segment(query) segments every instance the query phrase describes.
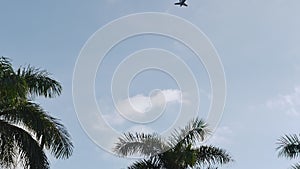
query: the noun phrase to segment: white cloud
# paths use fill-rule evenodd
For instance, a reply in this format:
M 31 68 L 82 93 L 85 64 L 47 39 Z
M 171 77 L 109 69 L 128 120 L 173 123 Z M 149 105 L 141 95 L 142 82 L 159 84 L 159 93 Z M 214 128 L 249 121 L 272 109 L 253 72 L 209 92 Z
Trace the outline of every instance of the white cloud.
M 120 101 L 116 104 L 116 111 L 128 120 L 140 123 L 147 123 L 153 121 L 159 117 L 166 111 L 166 107 L 170 104 L 175 103 L 184 103 L 188 102 L 182 98 L 187 98 L 187 95 L 183 96 L 183 94 L 180 90 L 174 89 L 167 89 L 163 90 L 154 90 L 149 94 L 151 95 L 147 96 L 140 94 L 134 96 Z
M 130 98 L 122 101 L 117 104 L 119 105 L 117 105 L 120 111 L 125 112 L 132 112 L 132 111 L 140 113 L 145 113 L 151 106 L 151 101 L 150 97 L 149 97 L 142 95 L 137 95 L 135 96 Z
M 145 96 L 141 94 L 136 95 L 127 99 L 122 100 L 116 104 L 116 108 L 109 107 L 105 107 L 106 104 L 101 100 L 98 102 L 105 106 L 101 109 L 105 109 L 105 112 L 111 112 L 109 113 L 102 114 L 102 118 L 110 125 L 115 127 L 123 125 L 128 119 L 133 121 L 140 122 L 145 122 L 150 121 L 154 119 L 164 112 L 165 108 L 167 104 L 178 103 L 183 103 L 182 94 L 181 90 L 173 89 L 167 89 L 165 90 L 155 90 L 149 94 L 151 96 Z M 99 130 L 105 128 L 102 125 L 96 124 L 93 126 Z M 186 102 L 188 101 L 183 101 Z M 95 119 L 90 119 L 93 120 Z
M 180 90 L 172 89 L 167 89 L 165 90 L 157 90 L 151 93 L 150 96 L 145 96 L 141 94 L 132 97 L 121 101 L 117 104 L 117 109 L 121 114 L 125 115 L 125 116 L 134 114 L 136 115 L 141 114 L 145 114 L 151 110 L 151 109 L 155 109 L 159 107 L 164 107 L 169 103 L 182 103 L 182 93 Z
M 182 102 L 181 95 L 182 97 L 182 92 L 180 90 L 168 89 L 167 90 L 163 90 L 162 92 L 164 95 L 167 102 L 171 102 L 175 101 L 178 102 Z
M 112 113 L 110 114 L 106 114 L 102 115 L 102 116 L 107 123 L 111 125 L 120 125 L 124 123 L 125 121 L 125 120 L 120 114 L 116 113 Z
M 296 86 L 293 92 L 289 94 L 284 95 L 280 95 L 273 99 L 268 100 L 266 104 L 266 105 L 269 109 L 276 110 L 284 111 L 287 115 L 296 116 L 300 116 L 300 86 Z

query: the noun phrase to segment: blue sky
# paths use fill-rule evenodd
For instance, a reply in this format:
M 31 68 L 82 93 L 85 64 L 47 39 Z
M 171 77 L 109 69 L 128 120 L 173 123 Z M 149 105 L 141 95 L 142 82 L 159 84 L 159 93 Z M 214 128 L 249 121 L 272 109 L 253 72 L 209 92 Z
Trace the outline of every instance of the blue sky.
M 227 84 L 227 99 L 222 120 L 211 142 L 216 145 L 228 150 L 234 158 L 235 162 L 222 168 L 236 169 L 269 168 L 288 168 L 294 161 L 278 158 L 275 150 L 276 146 L 276 139 L 285 134 L 299 132 L 300 108 L 300 32 L 299 10 L 300 2 L 296 0 L 274 0 L 258 1 L 232 0 L 224 1 L 216 0 L 204 1 L 188 0 L 189 8 L 179 8 L 173 5 L 174 1 L 133 1 L 107 0 L 86 2 L 74 0 L 56 1 L 10 1 L 0 0 L 0 55 L 11 58 L 15 66 L 29 64 L 46 69 L 57 79 L 62 83 L 64 90 L 62 96 L 52 100 L 37 99 L 52 115 L 61 119 L 71 133 L 75 146 L 74 154 L 69 160 L 56 160 L 49 156 L 51 160 L 51 166 L 55 169 L 63 169 L 67 168 L 78 169 L 85 168 L 89 169 L 108 168 L 115 169 L 124 168 L 132 161 L 119 158 L 103 150 L 93 143 L 81 127 L 77 118 L 72 99 L 72 78 L 76 60 L 82 47 L 91 35 L 107 23 L 122 16 L 139 12 L 163 12 L 179 16 L 189 21 L 201 29 L 213 43 L 218 52 L 224 67 Z M 108 81 L 119 62 L 125 57 L 136 50 L 151 47 L 157 47 L 169 50 L 181 56 L 195 74 L 201 90 L 200 109 L 204 116 L 209 107 L 209 79 L 201 62 L 197 61 L 192 53 L 174 40 L 163 37 L 149 35 L 142 37 L 135 37 L 127 40 L 122 44 L 117 45 L 106 57 L 103 64 L 99 69 L 95 81 L 95 93 L 97 100 L 105 105 L 105 113 L 112 126 L 117 130 L 121 130 L 132 127 L 130 123 L 123 123 L 124 119 L 110 114 L 115 114 L 110 97 L 110 88 Z M 133 81 L 130 90 L 130 95 L 138 101 L 145 100 L 152 89 L 159 89 L 169 91 L 170 97 L 165 116 L 161 117 L 162 122 L 158 121 L 149 125 L 143 130 L 158 130 L 168 127 L 174 119 L 169 118 L 175 116 L 169 112 L 177 112 L 181 101 L 178 96 L 178 87 L 171 77 L 158 71 L 152 70 L 138 75 Z

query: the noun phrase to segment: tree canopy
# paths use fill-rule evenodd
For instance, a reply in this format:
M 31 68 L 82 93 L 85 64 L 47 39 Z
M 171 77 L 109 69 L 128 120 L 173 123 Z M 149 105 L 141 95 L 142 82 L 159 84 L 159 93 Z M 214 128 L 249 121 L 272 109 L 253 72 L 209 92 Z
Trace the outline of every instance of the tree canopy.
M 70 157 L 73 151 L 73 146 L 70 135 L 60 120 L 51 116 L 37 103 L 32 100 L 35 96 L 42 96 L 46 98 L 52 98 L 61 94 L 62 88 L 59 82 L 50 77 L 50 75 L 47 71 L 38 69 L 32 66 L 22 67 L 18 68 L 15 72 L 9 59 L 1 56 L 0 61 L 0 143 L 0 167 L 7 168 L 12 168 L 19 165 L 29 169 L 46 169 L 50 167 L 49 162 L 45 153 L 44 150 L 49 150 L 52 155 L 56 158 L 66 159 Z

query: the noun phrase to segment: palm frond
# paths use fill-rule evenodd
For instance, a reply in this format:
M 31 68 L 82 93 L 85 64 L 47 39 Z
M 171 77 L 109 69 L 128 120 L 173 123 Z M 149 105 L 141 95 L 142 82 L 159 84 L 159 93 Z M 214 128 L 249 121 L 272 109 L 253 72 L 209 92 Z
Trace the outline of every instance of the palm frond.
M 158 159 L 156 158 L 151 158 L 147 160 L 144 160 L 146 159 L 138 161 L 133 163 L 132 165 L 127 168 L 130 169 L 161 169 L 161 165 Z
M 205 166 L 220 165 L 226 164 L 234 160 L 232 158 L 225 150 L 212 146 L 200 146 L 199 148 L 195 149 L 197 152 L 197 164 L 201 166 Z
M 174 130 L 174 131 L 169 139 L 169 143 L 171 147 L 174 147 L 180 143 L 181 144 L 188 145 L 192 144 L 193 146 L 195 143 L 203 141 L 208 134 L 210 134 L 210 130 L 208 129 L 208 125 L 201 119 L 196 118 L 196 119 L 191 120 L 184 128 L 178 130 Z
M 1 74 L 4 72 L 11 72 L 9 73 L 13 72 L 12 64 L 11 63 L 9 59 L 5 57 L 1 56 L 3 57 L 0 57 L 0 70 Z
M 51 126 L 50 124 L 48 129 L 42 137 L 41 143 L 43 146 L 43 143 L 48 150 L 49 148 L 51 152 L 56 158 L 65 159 L 69 158 L 72 155 L 73 151 L 73 144 L 71 141 L 70 136 L 65 127 L 60 122 L 58 119 L 51 117 L 49 117 L 49 121 L 50 120 L 52 125 Z
M 33 96 L 40 96 L 49 97 L 51 98 L 61 94 L 62 88 L 62 87 L 59 82 L 51 78 L 50 79 L 50 75 L 47 71 L 38 69 L 31 66 L 29 66 L 25 68 L 19 68 L 17 71 L 17 75 L 23 78 L 25 81 L 27 85 L 28 89 L 28 94 L 32 95 Z
M 73 145 L 69 134 L 63 125 L 59 121 L 59 120 L 54 118 L 50 116 L 37 104 L 29 102 L 24 102 L 23 104 L 0 112 L 0 117 L 4 120 L 11 123 L 16 124 L 23 126 L 27 129 L 32 132 L 38 141 L 39 139 L 41 147 L 45 147 L 45 148 L 50 150 L 53 155 L 57 158 L 67 158 L 71 156 L 73 149 Z
M 207 168 L 213 167 L 218 165 L 222 165 L 233 161 L 232 157 L 228 154 L 225 150 L 211 146 L 200 146 L 198 149 L 196 143 L 200 142 L 204 140 L 207 134 L 211 134 L 209 130 L 206 123 L 202 120 L 198 119 L 193 119 L 185 128 L 177 130 L 165 141 L 160 137 L 156 134 L 142 134 L 134 133 L 136 134 L 128 133 L 123 135 L 119 140 L 115 147 L 114 151 L 118 154 L 122 156 L 127 156 L 135 154 L 143 155 L 146 158 L 137 162 L 128 168 L 131 169 L 152 169 L 156 167 L 160 169 L 165 168 L 174 168 L 178 169 L 195 168 Z M 155 162 L 151 161 L 154 159 L 156 160 Z
M 1 57 L 0 58 L 0 99 L 0 107 L 10 106 L 11 105 L 16 104 L 19 98 L 25 98 L 26 96 L 26 91 L 27 87 L 25 82 L 23 79 L 16 75 L 9 60 L 7 58 Z
M 185 147 L 176 146 L 176 147 L 169 150 L 163 153 L 158 155 L 162 164 L 164 167 L 165 168 L 178 168 L 182 169 L 190 167 L 194 167 L 197 161 L 197 156 L 194 155 L 196 155 L 195 150 L 191 149 L 191 146 Z
M 295 163 L 297 164 L 292 165 L 291 169 L 300 169 L 300 163 Z
M 140 133 L 142 134 L 134 133 L 136 134 L 128 133 L 120 137 L 113 151 L 122 156 L 125 156 L 132 155 L 136 154 L 149 157 L 156 154 L 163 152 L 164 149 L 166 149 L 166 146 L 164 142 L 161 137 L 156 134 L 148 134 Z
M 278 145 L 277 150 L 279 151 L 278 156 L 281 157 L 281 156 L 289 158 L 296 158 L 300 156 L 300 140 L 296 134 L 292 134 L 294 135 L 286 135 L 280 138 L 279 138 L 277 143 Z
M 14 140 L 15 144 L 17 147 L 17 151 L 20 158 L 23 166 L 25 167 L 23 168 L 34 169 L 48 169 L 49 167 L 49 163 L 45 154 L 42 149 L 32 136 L 24 130 L 16 126 L 10 124 L 4 121 L 0 120 L 0 131 L 1 135 L 8 138 L 5 140 Z
M 16 148 L 14 142 L 15 141 L 10 140 L 10 137 L 7 137 L 4 133 L 0 133 L 0 167 L 3 168 L 15 168 L 16 166 L 16 161 L 15 161 L 17 157 Z

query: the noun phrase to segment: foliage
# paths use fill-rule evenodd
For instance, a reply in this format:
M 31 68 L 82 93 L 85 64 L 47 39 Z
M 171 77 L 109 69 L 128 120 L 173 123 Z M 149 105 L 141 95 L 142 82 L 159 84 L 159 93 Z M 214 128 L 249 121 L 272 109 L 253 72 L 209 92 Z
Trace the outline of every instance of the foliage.
M 48 98 L 52 98 L 61 94 L 62 88 L 59 82 L 51 78 L 49 73 L 44 70 L 37 69 L 31 66 L 24 68 L 19 68 L 15 72 L 9 59 L 1 56 L 0 61 L 0 143 L 0 167 L 7 168 L 12 168 L 21 164 L 24 168 L 33 169 L 45 169 L 49 168 L 49 163 L 44 151 L 44 149 L 49 150 L 54 157 L 64 159 L 71 156 L 73 149 L 73 145 L 69 134 L 65 128 L 58 119 L 52 117 L 38 104 L 29 99 L 39 95 Z
M 295 134 L 291 135 L 286 135 L 280 138 L 279 138 L 277 143 L 278 145 L 277 149 L 278 151 L 278 156 L 281 157 L 285 157 L 290 159 L 294 159 L 299 157 L 300 155 L 300 141 L 299 137 Z M 300 163 L 299 163 L 292 165 L 291 169 L 300 169 Z
M 119 139 L 114 149 L 116 153 L 123 157 L 134 155 L 137 155 L 145 157 L 145 159 L 134 162 L 128 169 L 175 169 L 200 168 L 210 168 L 216 165 L 222 165 L 233 161 L 231 156 L 224 150 L 213 146 L 202 145 L 198 147 L 199 142 L 203 141 L 210 132 L 208 129 L 207 124 L 202 120 L 194 119 L 185 127 L 181 129 L 175 130 L 169 138 L 165 139 L 155 133 L 154 134 L 134 133 L 126 133 L 121 137 Z

